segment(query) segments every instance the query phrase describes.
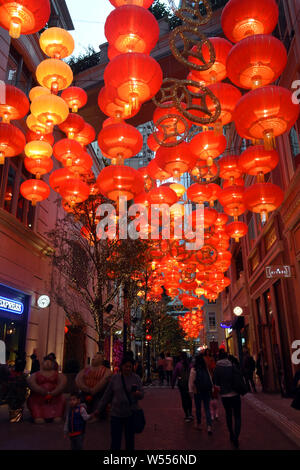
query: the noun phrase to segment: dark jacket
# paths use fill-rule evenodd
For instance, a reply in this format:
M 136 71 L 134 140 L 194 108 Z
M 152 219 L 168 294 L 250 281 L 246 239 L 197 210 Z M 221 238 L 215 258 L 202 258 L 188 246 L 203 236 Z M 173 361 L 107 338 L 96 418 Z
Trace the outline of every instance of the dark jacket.
M 66 419 L 64 431 L 69 433 L 69 437 L 74 437 L 85 433 L 86 423 L 90 416 L 87 414 L 85 404 L 81 404 L 77 406 L 69 409 Z
M 215 370 L 214 369 L 213 380 L 214 384 L 220 387 L 220 395 L 225 396 L 230 394 L 231 396 L 238 395 L 232 388 L 233 372 L 233 366 L 231 362 L 227 359 L 222 359 L 217 362 Z

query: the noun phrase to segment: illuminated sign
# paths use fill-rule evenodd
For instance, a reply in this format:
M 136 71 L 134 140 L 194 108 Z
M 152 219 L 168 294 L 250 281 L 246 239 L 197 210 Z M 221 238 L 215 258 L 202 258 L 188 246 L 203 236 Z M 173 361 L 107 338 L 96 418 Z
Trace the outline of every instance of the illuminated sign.
M 50 298 L 46 295 L 41 295 L 38 299 L 37 303 L 40 308 L 47 308 L 50 304 Z
M 18 314 L 20 315 L 22 314 L 24 310 L 24 306 L 22 302 L 15 300 L 10 299 L 3 297 L 0 296 L 0 310 L 10 313 Z
M 292 273 L 291 266 L 285 266 L 282 265 L 278 266 L 270 266 L 266 267 L 266 277 L 269 278 L 290 278 L 292 277 Z

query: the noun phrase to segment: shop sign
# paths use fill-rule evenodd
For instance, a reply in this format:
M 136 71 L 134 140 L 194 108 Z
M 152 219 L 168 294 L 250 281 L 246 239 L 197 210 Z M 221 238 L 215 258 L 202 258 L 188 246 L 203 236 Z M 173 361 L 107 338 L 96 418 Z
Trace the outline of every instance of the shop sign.
M 0 310 L 10 313 L 18 314 L 20 315 L 22 314 L 24 310 L 24 306 L 22 302 L 15 300 L 10 299 L 3 297 L 0 296 Z
M 290 278 L 292 277 L 292 273 L 291 266 L 286 266 L 281 265 L 277 266 L 270 266 L 266 267 L 266 277 L 269 278 Z

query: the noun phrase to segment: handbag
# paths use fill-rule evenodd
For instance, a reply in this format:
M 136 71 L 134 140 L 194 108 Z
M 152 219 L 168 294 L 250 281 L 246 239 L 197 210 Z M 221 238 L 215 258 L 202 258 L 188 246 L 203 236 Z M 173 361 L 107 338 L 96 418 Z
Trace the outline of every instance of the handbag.
M 234 366 L 232 368 L 232 387 L 233 391 L 234 391 L 240 395 L 244 396 L 248 393 L 248 389 L 243 376 L 239 370 Z
M 134 433 L 138 434 L 143 432 L 146 422 L 143 410 L 140 408 L 136 410 L 133 410 L 133 421 Z M 132 401 L 126 387 L 124 378 L 122 374 L 121 373 L 121 378 L 124 390 L 130 406 L 132 406 Z

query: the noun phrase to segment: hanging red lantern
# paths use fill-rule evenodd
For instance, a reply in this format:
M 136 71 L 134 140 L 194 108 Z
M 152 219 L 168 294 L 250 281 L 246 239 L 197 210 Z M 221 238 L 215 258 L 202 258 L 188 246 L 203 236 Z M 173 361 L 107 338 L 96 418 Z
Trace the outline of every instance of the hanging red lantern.
M 72 164 L 69 168 L 69 170 L 73 173 L 77 175 L 83 175 L 87 176 L 89 173 L 93 165 L 93 160 L 91 156 L 86 152 L 82 151 L 80 155 L 73 159 Z
M 112 159 L 115 164 L 122 165 L 125 159 L 133 157 L 141 151 L 143 144 L 143 138 L 140 132 L 135 127 L 123 122 L 119 122 L 114 124 L 104 127 L 99 134 L 98 139 L 98 144 L 100 149 L 105 155 L 107 157 Z
M 221 19 L 222 30 L 227 38 L 234 43 L 240 41 L 249 36 L 260 34 L 270 34 L 275 28 L 278 22 L 279 10 L 275 0 L 251 0 L 251 3 L 247 0 L 230 0 L 223 9 Z
M 139 173 L 141 173 L 143 177 L 144 181 L 144 187 L 146 191 L 148 191 L 154 187 L 155 185 L 154 181 L 150 178 L 147 171 L 147 167 L 141 167 L 139 168 L 138 169 Z
M 219 196 L 219 200 L 224 209 L 224 211 L 226 214 L 236 218 L 237 217 L 245 212 L 246 208 L 244 201 L 244 194 L 245 190 L 243 186 L 236 186 L 234 185 L 222 190 Z
M 233 118 L 233 114 L 235 110 L 237 104 L 242 96 L 240 91 L 232 85 L 225 83 L 218 83 L 207 86 L 213 93 L 219 101 L 221 106 L 221 114 L 217 121 L 210 125 L 215 128 L 215 130 L 221 133 L 222 127 L 232 122 Z M 212 101 L 208 97 L 207 102 L 208 108 L 212 113 L 214 110 L 214 105 Z
M 239 159 L 239 157 L 235 155 L 229 155 L 222 157 L 218 162 L 220 166 L 220 177 L 224 179 L 229 180 L 233 183 L 236 179 L 241 177 L 242 173 L 242 172 L 238 165 Z
M 101 193 L 108 198 L 112 200 L 117 201 L 120 197 L 124 197 L 130 200 L 143 191 L 144 183 L 142 175 L 135 169 L 127 166 L 117 165 L 112 165 L 102 169 L 97 179 L 97 184 Z
M 87 93 L 81 88 L 73 86 L 66 89 L 62 92 L 61 96 L 67 104 L 68 106 L 72 111 L 72 113 L 77 113 L 79 108 L 80 109 L 83 107 L 87 104 Z
M 292 92 L 285 88 L 271 85 L 253 90 L 245 94 L 239 101 L 235 109 L 233 117 L 238 134 L 245 139 L 263 139 L 267 150 L 274 148 L 274 138 L 288 132 L 295 123 L 298 118 L 300 109 L 299 104 L 294 104 L 292 98 Z
M 70 86 L 73 80 L 73 73 L 71 68 L 68 64 L 61 60 L 57 59 L 46 59 L 39 64 L 36 70 L 36 78 L 40 85 L 51 90 L 51 93 L 57 94 L 59 90 L 63 90 Z
M 51 27 L 44 30 L 40 36 L 39 40 L 40 46 L 43 52 L 49 57 L 59 59 L 63 59 L 69 56 L 73 53 L 75 47 L 75 43 L 72 35 L 66 30 L 62 28 L 56 27 Z
M 189 144 L 190 150 L 198 159 L 207 161 L 207 165 L 211 166 L 213 162 L 212 160 L 220 156 L 226 149 L 227 145 L 227 141 L 224 135 L 218 135 L 213 131 L 206 131 L 196 134 L 191 140 Z
M 26 133 L 26 140 L 27 142 L 36 141 L 41 141 L 49 143 L 52 147 L 54 143 L 54 137 L 52 133 L 41 135 L 43 134 L 39 134 L 30 130 Z
M 0 117 L 2 117 L 2 123 L 10 123 L 11 120 L 17 120 L 21 119 L 26 116 L 29 110 L 29 101 L 25 94 L 19 89 L 11 85 L 1 83 L 0 110 Z M 1 11 L 1 4 L 0 9 Z
M 73 177 L 66 179 L 62 184 L 59 189 L 60 194 L 64 200 L 68 202 L 72 206 L 79 203 L 83 202 L 88 199 L 90 191 L 88 185 L 80 179 L 73 176 Z
M 129 52 L 133 52 L 149 54 L 156 44 L 159 37 L 159 27 L 156 18 L 146 9 L 139 6 L 127 4 L 112 11 L 106 20 L 105 27 L 105 35 L 111 48 L 111 45 L 118 54 L 123 54 Z
M 154 0 L 109 0 L 112 5 L 117 8 L 125 5 L 134 5 L 149 9 L 148 8 L 152 5 L 152 4 Z
M 83 150 L 80 144 L 74 140 L 68 139 L 63 139 L 58 141 L 53 148 L 53 153 L 56 159 L 62 163 L 65 167 L 71 167 L 74 160 L 80 156 Z
M 228 215 L 224 213 L 218 213 L 217 219 L 216 220 L 214 224 L 215 226 L 220 227 L 224 226 L 227 223 L 228 219 Z
M 199 204 L 203 204 L 204 202 L 208 202 L 212 196 L 212 188 L 209 187 L 209 185 L 195 183 L 190 186 L 187 190 L 187 196 L 191 201 Z
M 160 65 L 151 57 L 145 54 L 137 53 L 126 53 L 118 56 L 108 63 L 104 73 L 104 80 L 106 85 L 108 84 L 115 88 L 121 100 L 129 101 L 130 110 L 137 110 L 141 104 L 152 98 L 159 90 L 161 86 L 163 78 L 163 74 Z
M 58 125 L 67 119 L 69 112 L 68 106 L 65 101 L 61 98 L 52 94 L 47 95 L 42 95 L 34 99 L 31 104 L 31 112 L 36 119 L 42 124 L 46 125 L 46 132 L 43 133 L 49 133 L 53 131 L 53 126 Z
M 244 199 L 247 209 L 260 214 L 263 221 L 265 221 L 269 212 L 276 210 L 282 203 L 284 199 L 284 194 L 280 187 L 271 183 L 256 183 L 245 189 Z
M 241 178 L 234 178 L 233 180 L 229 179 L 230 180 L 224 180 L 222 184 L 222 188 L 225 189 L 231 186 L 243 186 L 245 185 L 245 181 L 244 181 L 243 177 L 239 177 Z M 239 164 L 239 167 L 242 173 L 242 169 Z
M 160 133 L 158 136 L 165 142 L 169 142 L 176 139 L 176 135 L 173 134 L 182 134 L 186 132 L 192 124 L 185 119 L 182 114 L 175 106 L 171 106 L 172 103 L 173 102 L 166 101 L 163 106 L 169 106 L 171 107 L 157 107 L 154 112 L 153 117 L 153 122 L 156 127 Z M 182 107 L 187 107 L 183 102 Z M 167 137 L 169 133 L 171 137 Z
M 198 160 L 195 167 L 191 170 L 190 171 L 191 176 L 198 179 L 202 179 L 202 178 L 208 181 L 213 178 L 217 176 L 218 172 L 218 168 L 217 167 L 213 162 L 212 166 L 208 166 L 206 161 L 202 160 Z
M 27 35 L 36 33 L 37 32 L 44 28 L 49 19 L 51 11 L 49 0 L 17 0 L 13 1 L 9 0 L 1 0 L 0 5 L 0 26 L 9 31 L 10 36 L 15 39 L 19 38 L 21 34 Z
M 166 204 L 170 206 L 174 204 L 178 201 L 178 197 L 176 193 L 170 188 L 166 186 L 159 186 L 159 187 L 151 189 L 148 193 L 148 199 L 150 204 Z
M 51 158 L 46 158 L 34 159 L 26 157 L 24 160 L 24 165 L 27 171 L 35 175 L 38 180 L 41 176 L 50 172 L 53 168 L 53 162 Z
M 287 63 L 287 53 L 285 48 L 281 41 L 270 35 L 255 35 L 244 39 L 233 47 L 227 59 L 227 66 L 228 76 L 235 85 L 242 88 L 251 89 L 271 84 L 279 77 L 285 68 Z
M 248 227 L 244 222 L 238 221 L 234 221 L 227 225 L 226 226 L 226 231 L 228 235 L 232 238 L 238 243 L 240 239 L 248 233 Z
M 221 192 L 221 187 L 218 185 L 214 183 L 210 183 L 207 185 L 211 193 L 211 195 L 208 202 L 209 202 L 211 207 L 213 207 L 215 202 L 216 201 L 218 200 L 220 192 Z
M 52 189 L 57 192 L 59 193 L 60 191 L 61 186 L 65 183 L 67 179 L 71 179 L 75 177 L 74 176 L 70 170 L 66 168 L 62 168 L 56 170 L 52 172 L 49 178 L 49 183 Z
M 223 272 L 226 272 L 230 266 L 231 265 L 232 255 L 229 251 L 224 251 L 226 250 L 222 251 L 218 251 L 218 256 L 216 261 L 215 262 L 215 267 Z
M 94 127 L 89 124 L 85 122 L 83 129 L 74 136 L 74 140 L 76 140 L 83 147 L 85 147 L 95 141 L 96 137 L 96 133 Z
M 154 180 L 158 180 L 162 181 L 170 178 L 171 176 L 171 174 L 159 167 L 158 163 L 156 158 L 155 158 L 151 160 L 147 166 L 147 172 L 151 179 L 152 178 Z
M 52 146 L 48 143 L 44 141 L 32 141 L 28 143 L 27 143 L 24 149 L 26 156 L 32 159 L 50 159 L 53 153 Z
M 165 147 L 161 146 L 158 150 L 155 157 L 157 165 L 165 171 L 170 174 L 177 179 L 184 173 L 191 169 L 195 166 L 198 157 L 191 153 L 189 146 L 185 141 L 173 147 Z
M 121 100 L 115 87 L 107 85 L 101 89 L 98 96 L 98 105 L 101 111 L 108 116 L 118 119 L 128 119 L 136 115 L 139 111 L 139 106 L 135 109 L 125 100 Z
M 22 153 L 25 146 L 26 142 L 25 138 L 22 132 L 16 127 L 11 124 L 3 123 L 1 121 L 0 126 L 0 165 L 4 164 L 5 157 L 13 157 Z
M 23 182 L 20 187 L 20 192 L 24 198 L 31 201 L 33 206 L 35 206 L 37 202 L 40 202 L 48 198 L 50 194 L 50 189 L 48 185 L 44 181 L 36 179 L 30 179 Z
M 73 113 L 69 113 L 69 114 L 66 120 L 58 126 L 61 131 L 65 133 L 68 137 L 68 139 L 74 139 L 75 135 L 76 134 L 80 133 L 83 129 L 85 125 L 85 122 L 83 118 L 77 114 Z
M 215 53 L 216 58 L 214 63 L 208 70 L 202 71 L 193 70 L 193 76 L 199 80 L 207 84 L 219 82 L 223 80 L 227 77 L 226 63 L 228 55 L 233 46 L 230 42 L 223 38 L 217 37 L 212 37 L 208 39 L 213 46 Z M 203 57 L 203 62 L 198 58 L 191 56 L 188 59 L 188 61 L 197 65 L 203 65 L 203 63 L 208 63 L 210 60 L 211 54 L 208 47 L 205 43 L 202 47 L 200 52 Z M 193 46 L 190 52 L 199 53 L 198 46 Z
M 261 182 L 263 181 L 264 175 L 270 172 L 278 165 L 279 161 L 279 154 L 274 150 L 267 150 L 262 146 L 250 146 L 240 155 L 238 163 L 239 167 L 243 173 L 258 176 Z

